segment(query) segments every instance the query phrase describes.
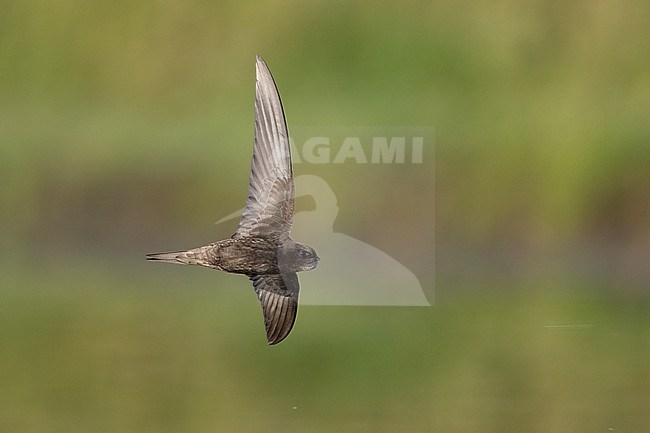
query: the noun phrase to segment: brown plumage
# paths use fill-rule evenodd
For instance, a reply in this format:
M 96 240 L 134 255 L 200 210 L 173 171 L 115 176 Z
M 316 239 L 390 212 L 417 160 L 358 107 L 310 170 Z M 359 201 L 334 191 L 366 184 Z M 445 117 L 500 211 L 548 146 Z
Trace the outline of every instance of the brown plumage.
M 290 236 L 294 205 L 294 186 L 290 150 L 285 119 L 279 95 L 269 69 L 261 57 L 257 56 L 256 70 L 255 123 L 255 139 L 249 179 L 249 195 L 236 233 L 230 238 L 191 250 L 147 255 L 147 260 L 203 266 L 222 271 L 247 275 L 251 280 L 262 307 L 265 322 L 268 344 L 276 344 L 286 338 L 293 326 L 296 317 L 299 289 L 299 283 L 296 273 L 313 269 L 317 266 L 319 259 L 313 248 L 293 241 Z

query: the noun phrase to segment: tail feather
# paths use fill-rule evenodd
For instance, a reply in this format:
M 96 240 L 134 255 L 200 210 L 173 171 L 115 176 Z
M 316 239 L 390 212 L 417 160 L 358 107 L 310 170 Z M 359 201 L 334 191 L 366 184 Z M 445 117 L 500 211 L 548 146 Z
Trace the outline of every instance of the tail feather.
M 185 251 L 168 252 L 162 253 L 147 254 L 147 260 L 164 262 L 165 263 L 172 263 L 204 266 L 213 268 L 216 266 L 212 261 L 210 257 L 210 253 L 214 246 L 213 244 Z
M 177 252 L 155 253 L 146 255 L 146 260 L 159 261 L 169 263 L 174 263 L 187 264 L 186 260 L 183 260 L 183 256 L 185 255 L 185 251 L 175 251 Z

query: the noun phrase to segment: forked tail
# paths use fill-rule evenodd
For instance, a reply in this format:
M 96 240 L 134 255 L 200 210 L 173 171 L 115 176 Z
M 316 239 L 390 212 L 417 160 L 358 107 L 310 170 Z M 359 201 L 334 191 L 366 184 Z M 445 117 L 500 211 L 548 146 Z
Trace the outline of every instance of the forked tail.
M 210 252 L 214 245 L 208 245 L 206 246 L 184 251 L 169 252 L 161 253 L 147 254 L 147 260 L 164 262 L 165 263 L 172 263 L 204 266 L 214 268 L 215 264 L 210 259 Z
M 178 252 L 155 253 L 146 255 L 146 259 L 154 261 L 160 261 L 168 263 L 177 263 L 184 264 L 188 263 L 180 258 L 186 253 L 183 251 L 176 251 Z

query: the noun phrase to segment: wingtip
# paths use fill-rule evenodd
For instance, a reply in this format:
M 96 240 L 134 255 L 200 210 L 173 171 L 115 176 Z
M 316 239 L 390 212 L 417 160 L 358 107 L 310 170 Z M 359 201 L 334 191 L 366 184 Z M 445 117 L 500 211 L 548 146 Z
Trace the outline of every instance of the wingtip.
M 266 64 L 266 63 L 261 56 L 256 54 L 256 70 L 260 71 L 259 70 L 264 67 L 268 68 L 268 66 Z
M 281 338 L 269 339 L 268 338 L 267 342 L 269 346 L 273 346 L 285 340 L 288 336 L 288 334 Z
M 270 70 L 268 66 L 261 56 L 256 55 L 256 78 L 258 82 L 270 83 L 274 83 Z

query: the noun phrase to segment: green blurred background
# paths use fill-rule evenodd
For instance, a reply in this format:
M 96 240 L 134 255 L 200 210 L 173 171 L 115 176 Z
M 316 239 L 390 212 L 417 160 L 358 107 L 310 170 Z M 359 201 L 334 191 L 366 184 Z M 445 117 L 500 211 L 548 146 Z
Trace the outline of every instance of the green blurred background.
M 647 432 L 650 427 L 650 270 L 650 121 L 650 7 L 646 1 L 547 1 L 354 3 L 325 1 L 300 2 L 116 1 L 4 1 L 0 21 L 0 427 L 1 432 L 541 432 Z M 282 94 L 289 125 L 343 126 L 412 125 L 435 127 L 435 159 L 421 166 L 298 165 L 295 172 L 323 175 L 338 195 L 340 213 L 334 228 L 380 248 L 416 272 L 434 307 L 428 308 L 302 307 L 292 336 L 277 347 L 266 346 L 258 304 L 244 278 L 200 269 L 158 266 L 143 261 L 146 252 L 194 246 L 231 235 L 237 221 L 216 226 L 211 223 L 243 205 L 252 138 L 254 55 L 260 53 L 270 65 Z

